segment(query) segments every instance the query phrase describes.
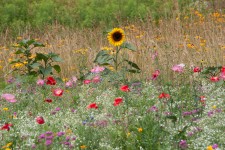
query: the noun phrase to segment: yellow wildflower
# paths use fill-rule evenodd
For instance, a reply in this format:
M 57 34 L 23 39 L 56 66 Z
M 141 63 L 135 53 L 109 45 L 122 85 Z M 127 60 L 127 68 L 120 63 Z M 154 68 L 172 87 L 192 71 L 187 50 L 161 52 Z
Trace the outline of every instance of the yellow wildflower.
M 142 128 L 138 128 L 138 132 L 142 132 L 144 130 Z
M 22 38 L 23 37 L 19 36 L 18 35 L 17 40 L 22 40 Z
M 86 149 L 88 147 L 84 145 L 81 145 L 80 148 L 82 149 Z
M 194 44 L 188 43 L 187 46 L 189 48 L 194 49 L 195 48 Z
M 14 143 L 11 142 L 6 145 L 8 147 L 9 147 Z
M 215 105 L 213 105 L 212 108 L 215 109 L 218 107 Z
M 6 108 L 3 108 L 4 111 L 8 111 L 10 109 Z
M 131 134 L 129 131 L 127 134 L 127 136 L 128 138 Z
M 71 135 L 72 134 L 72 130 L 70 129 L 68 129 L 64 132 L 66 132 L 66 135 Z
M 105 47 L 107 46 L 103 47 L 100 49 L 108 51 L 113 50 L 113 48 L 111 47 Z
M 211 145 L 207 147 L 207 150 L 213 150 L 212 146 Z

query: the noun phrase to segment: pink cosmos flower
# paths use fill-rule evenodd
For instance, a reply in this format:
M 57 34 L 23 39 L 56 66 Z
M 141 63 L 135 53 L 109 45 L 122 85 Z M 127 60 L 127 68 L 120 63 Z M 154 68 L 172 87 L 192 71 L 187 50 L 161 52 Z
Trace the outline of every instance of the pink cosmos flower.
M 152 75 L 152 80 L 156 80 L 159 75 L 160 75 L 160 71 L 159 70 L 155 70 L 155 71 Z
M 100 76 L 96 76 L 92 78 L 92 82 L 95 83 L 99 83 L 101 80 Z
M 99 73 L 103 71 L 104 71 L 105 68 L 103 67 L 97 66 L 92 69 L 91 70 L 92 73 Z
M 152 56 L 152 60 L 153 60 L 158 56 L 158 52 L 156 51 L 155 51 Z
M 66 87 L 72 87 L 73 86 L 73 82 L 69 80 L 70 81 L 66 82 L 65 86 L 66 84 Z
M 38 79 L 36 83 L 38 84 L 36 85 L 43 86 L 45 82 L 45 81 L 41 79 Z
M 185 65 L 186 64 L 179 64 L 172 67 L 172 69 L 173 71 L 181 73 L 183 72 Z
M 225 80 L 225 72 L 221 72 L 220 77 L 222 80 Z
M 66 81 L 66 85 L 65 83 L 66 87 L 71 87 L 76 84 L 77 80 L 77 79 L 74 75 L 67 83 Z
M 14 95 L 6 93 L 7 94 L 2 94 L 1 97 L 2 98 L 11 103 L 14 103 L 18 100 L 16 100 Z
M 56 89 L 54 89 L 53 92 L 54 95 L 60 97 L 58 96 L 62 96 L 64 91 L 62 89 L 58 88 Z

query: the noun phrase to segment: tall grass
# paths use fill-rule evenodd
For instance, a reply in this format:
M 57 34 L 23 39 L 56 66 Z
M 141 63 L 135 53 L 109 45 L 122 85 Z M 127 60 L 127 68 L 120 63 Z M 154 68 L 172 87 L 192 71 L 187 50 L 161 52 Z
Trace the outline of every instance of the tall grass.
M 176 16 L 172 19 L 168 20 L 164 19 L 160 20 L 158 25 L 154 24 L 154 21 L 150 19 L 145 23 L 140 22 L 133 24 L 129 24 L 121 26 L 126 32 L 126 38 L 128 42 L 134 43 L 137 48 L 137 52 L 128 54 L 132 61 L 136 62 L 141 67 L 142 72 L 137 78 L 148 78 L 151 73 L 154 69 L 159 69 L 166 73 L 168 77 L 172 77 L 167 72 L 175 63 L 185 63 L 187 67 L 205 65 L 203 66 L 224 65 L 225 45 L 224 33 L 225 15 L 221 13 L 211 13 L 207 15 L 204 15 L 197 11 L 192 10 L 191 15 L 180 17 Z M 28 30 L 20 34 L 23 38 L 37 38 L 42 42 L 46 44 L 46 47 L 38 50 L 48 52 L 52 51 L 58 53 L 65 61 L 61 64 L 62 70 L 61 76 L 68 76 L 81 74 L 93 67 L 92 63 L 97 52 L 106 46 L 110 47 L 106 38 L 105 30 L 101 28 L 87 29 L 79 30 L 81 29 L 70 29 L 63 26 L 52 26 L 47 28 L 44 32 L 31 32 Z M 1 34 L 1 60 L 5 60 L 1 62 L 3 67 L 2 70 L 5 74 L 10 71 L 10 67 L 7 60 L 13 57 L 13 49 L 9 46 L 13 43 L 17 41 L 16 38 L 7 38 L 8 34 Z M 156 51 L 158 54 L 158 64 L 161 64 L 161 68 L 151 59 Z

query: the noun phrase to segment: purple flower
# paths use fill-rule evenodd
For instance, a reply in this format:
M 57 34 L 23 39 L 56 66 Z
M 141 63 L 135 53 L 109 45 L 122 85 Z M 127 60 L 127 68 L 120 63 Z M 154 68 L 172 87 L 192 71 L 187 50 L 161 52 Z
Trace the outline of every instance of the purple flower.
M 219 148 L 218 147 L 218 145 L 217 144 L 213 144 L 212 148 L 215 149 Z
M 71 112 L 74 113 L 77 111 L 76 109 L 72 108 L 71 107 Z
M 51 135 L 54 134 L 50 131 L 46 131 L 45 135 L 46 134 L 47 135 Z
M 67 136 L 66 139 L 66 141 L 69 141 L 71 137 L 69 136 Z
M 45 145 L 48 146 L 52 144 L 52 140 L 46 140 Z
M 16 80 L 15 79 L 14 77 L 10 77 L 7 81 L 7 83 L 12 83 Z
M 54 138 L 53 135 L 49 135 L 51 136 L 48 136 L 44 139 L 48 140 L 52 140 Z
M 146 111 L 150 112 L 149 111 L 153 112 L 157 112 L 158 110 L 159 109 L 155 106 L 153 106 Z
M 215 113 L 213 111 L 209 111 L 208 113 L 208 117 L 210 117 Z
M 30 147 L 33 149 L 37 148 L 36 147 L 36 145 L 34 144 Z
M 62 144 L 66 145 L 70 145 L 70 142 L 65 142 Z
M 73 136 L 71 140 L 74 140 L 72 141 L 76 140 L 76 136 L 74 136 L 74 138 Z
M 61 131 L 57 133 L 57 136 L 62 136 L 66 133 Z
M 45 134 L 41 134 L 38 138 L 40 139 L 44 139 L 45 138 Z
M 182 114 L 183 116 L 187 116 L 192 115 L 192 112 L 183 112 Z
M 56 111 L 52 111 L 51 114 L 54 115 L 56 114 Z
M 195 133 L 191 132 L 188 132 L 187 135 L 189 136 L 191 136 Z
M 184 149 L 188 148 L 188 146 L 186 140 L 181 140 L 179 143 L 179 147 L 182 149 Z
M 62 110 L 60 109 L 62 108 L 58 107 L 54 110 L 57 111 Z

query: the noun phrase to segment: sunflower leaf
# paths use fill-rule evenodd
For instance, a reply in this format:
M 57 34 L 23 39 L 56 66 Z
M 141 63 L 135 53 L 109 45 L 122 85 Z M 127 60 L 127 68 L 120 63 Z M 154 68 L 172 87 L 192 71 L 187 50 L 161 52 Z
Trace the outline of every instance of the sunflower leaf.
M 138 66 L 138 65 L 133 62 L 130 61 L 125 59 L 126 62 L 132 67 L 140 71 L 141 70 Z
M 136 47 L 131 44 L 127 42 L 124 42 L 121 46 L 121 48 L 126 48 L 133 51 L 136 51 Z
M 109 55 L 107 51 L 101 50 L 97 55 L 94 61 L 94 63 L 98 63 L 100 65 L 111 64 L 111 63 L 113 59 L 111 55 Z

